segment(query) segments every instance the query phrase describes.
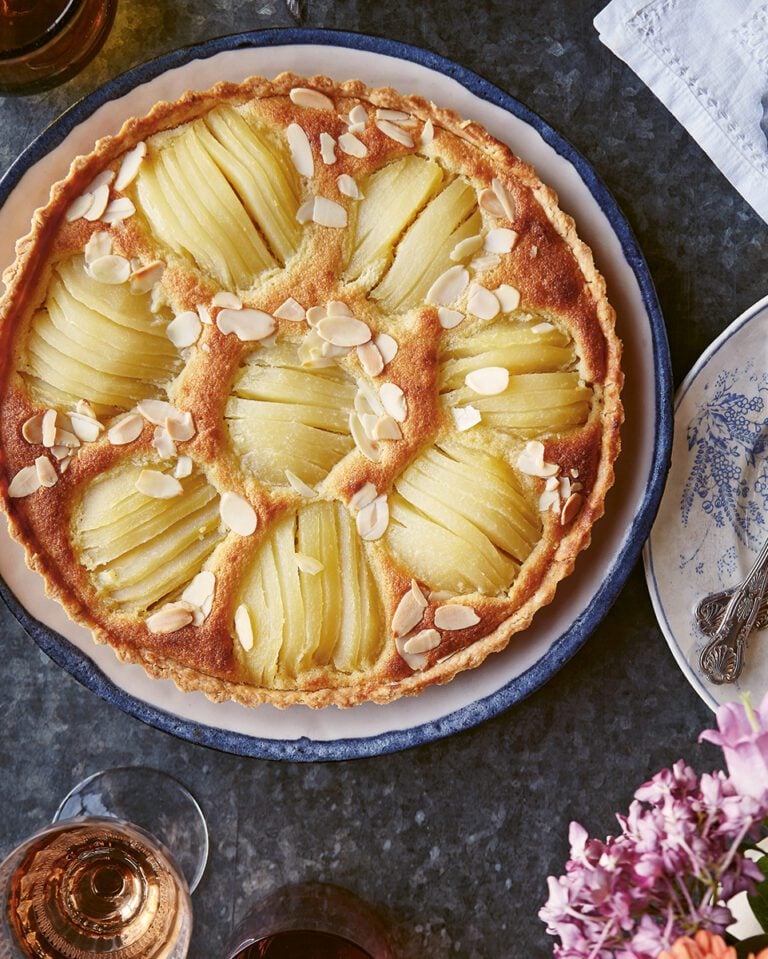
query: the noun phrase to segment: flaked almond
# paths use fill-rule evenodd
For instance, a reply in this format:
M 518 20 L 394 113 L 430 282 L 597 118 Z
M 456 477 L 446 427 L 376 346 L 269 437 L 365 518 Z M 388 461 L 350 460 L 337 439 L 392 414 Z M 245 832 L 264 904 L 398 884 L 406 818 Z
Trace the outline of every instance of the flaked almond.
M 179 415 L 180 411 L 170 403 L 166 401 L 153 399 L 146 399 L 140 401 L 137 405 L 138 412 L 149 422 L 155 425 L 164 426 L 169 418 L 174 418 Z
M 438 277 L 432 285 L 426 295 L 426 303 L 437 306 L 447 306 L 457 301 L 463 294 L 469 283 L 469 272 L 462 266 L 458 265 L 450 268 Z
M 261 340 L 271 335 L 275 329 L 275 322 L 272 316 L 260 310 L 248 308 L 238 310 L 227 308 L 220 310 L 216 318 L 216 324 L 219 330 L 225 334 L 234 333 L 239 340 L 248 342 Z
M 480 618 L 473 608 L 468 606 L 456 604 L 449 604 L 438 608 L 435 612 L 434 623 L 438 629 L 449 631 L 461 630 L 469 628 L 480 622 Z
M 325 569 L 323 562 L 315 558 L 296 551 L 295 556 L 297 566 L 301 571 L 311 575 L 315 575 Z
M 504 216 L 504 210 L 493 189 L 485 188 L 479 195 L 478 202 L 480 207 L 493 216 L 498 217 Z
M 205 304 L 196 304 L 196 311 L 200 320 L 202 325 L 213 325 L 213 320 L 210 311 Z
M 134 441 L 141 435 L 144 425 L 144 419 L 138 413 L 130 413 L 110 428 L 107 433 L 107 438 L 110 444 L 115 445 L 125 445 Z
M 335 152 L 336 144 L 336 140 L 329 133 L 323 132 L 320 135 L 320 151 L 323 162 L 327 165 L 331 165 L 336 162 L 336 156 Z
M 91 235 L 84 248 L 84 258 L 86 265 L 90 265 L 93 261 L 105 256 L 111 255 L 112 249 L 112 237 L 107 231 L 96 231 Z
M 100 219 L 105 211 L 109 201 L 110 189 L 108 183 L 103 183 L 92 191 L 92 203 L 86 212 L 82 215 L 84 219 L 91 222 Z
M 528 442 L 525 447 L 518 456 L 516 463 L 518 469 L 525 474 L 543 478 L 547 478 L 556 475 L 559 471 L 559 467 L 555 464 L 545 462 L 544 457 L 545 448 L 540 441 L 533 440 Z
M 115 178 L 115 172 L 110 169 L 106 169 L 101 172 L 92 180 L 87 189 L 87 192 L 93 193 L 103 185 L 109 186 Z
M 43 414 L 39 413 L 27 419 L 22 426 L 22 435 L 26 442 L 33 445 L 42 444 L 43 440 L 42 430 Z
M 55 469 L 49 459 L 45 455 L 40 455 L 35 460 L 35 467 L 41 487 L 48 488 L 52 487 L 57 483 L 58 479 Z
M 370 342 L 372 332 L 366 323 L 348 316 L 327 316 L 316 324 L 316 330 L 320 337 L 335 346 L 351 348 Z
M 469 264 L 469 268 L 475 272 L 481 272 L 493 269 L 499 266 L 501 262 L 500 257 L 496 254 L 484 254 L 473 259 Z
M 514 230 L 499 227 L 492 229 L 486 234 L 483 245 L 483 248 L 486 252 L 496 254 L 507 254 L 511 252 L 517 241 L 518 235 Z
M 58 427 L 55 431 L 52 445 L 65 446 L 69 448 L 78 448 L 81 444 L 79 438 L 72 432 Z
M 134 148 L 126 153 L 122 161 L 121 165 L 114 183 L 114 189 L 117 191 L 123 191 L 135 178 L 138 172 L 142 162 L 146 155 L 147 151 L 146 143 L 142 141 L 137 144 Z
M 76 198 L 67 210 L 65 217 L 68 222 L 72 222 L 78 219 L 83 218 L 93 205 L 93 195 L 90 193 L 84 193 Z
M 378 376 L 383 370 L 384 366 L 384 361 L 380 351 L 374 342 L 367 342 L 357 347 L 356 352 L 361 365 L 367 374 L 372 377 Z
M 226 291 L 220 291 L 213 296 L 212 303 L 213 306 L 235 310 L 240 310 L 244 307 L 242 301 L 238 295 L 232 292 Z
M 302 306 L 292 297 L 288 297 L 277 309 L 274 313 L 274 317 L 292 322 L 303 322 L 306 316 L 306 312 Z
M 293 472 L 285 468 L 285 474 L 289 484 L 293 489 L 301 495 L 308 498 L 313 498 L 316 494 L 315 490 Z
M 173 473 L 174 476 L 179 479 L 184 478 L 192 474 L 193 462 L 190 456 L 186 455 L 183 455 L 178 457 Z
M 468 406 L 452 408 L 452 412 L 457 430 L 461 432 L 467 431 L 481 422 L 481 412 L 472 405 L 466 405 Z
M 72 456 L 71 455 L 64 458 L 60 461 L 59 468 L 62 475 L 66 472 L 69 467 L 72 460 Z
M 402 432 L 396 420 L 390 414 L 386 414 L 377 418 L 370 435 L 375 440 L 398 440 L 402 439 Z
M 412 577 L 411 582 L 411 591 L 416 602 L 424 608 L 428 607 L 428 601 L 416 580 Z
M 135 214 L 136 210 L 134 203 L 127 197 L 120 197 L 110 202 L 106 208 L 101 218 L 104 223 L 110 224 L 119 223 Z
M 404 422 L 407 417 L 407 402 L 402 389 L 397 384 L 391 383 L 384 383 L 381 387 L 379 393 L 381 401 L 385 411 L 399 423 Z
M 508 313 L 518 308 L 521 297 L 519 290 L 507 284 L 501 284 L 494 292 L 500 305 L 502 313 Z
M 173 440 L 180 442 L 184 442 L 190 440 L 196 434 L 196 429 L 192 413 L 188 411 L 180 411 L 176 410 L 174 414 L 167 417 L 164 424 L 166 430 Z
M 60 462 L 72 455 L 72 451 L 69 447 L 61 446 L 52 446 L 50 451 L 56 461 Z
M 389 505 L 385 494 L 376 497 L 372 502 L 360 509 L 356 518 L 356 524 L 359 535 L 366 541 L 376 541 L 384 535 L 389 522 Z
M 376 118 L 391 121 L 395 123 L 401 123 L 404 121 L 409 121 L 412 119 L 411 114 L 400 110 L 385 108 L 376 108 Z
M 365 143 L 361 140 L 352 132 L 346 132 L 341 134 L 338 140 L 338 147 L 347 155 L 357 158 L 363 158 L 367 156 L 368 152 L 368 148 Z
M 144 495 L 158 499 L 169 499 L 182 494 L 183 488 L 180 482 L 173 477 L 156 470 L 148 469 L 143 469 L 136 480 L 135 488 Z
M 193 616 L 195 625 L 201 625 L 210 613 L 215 593 L 216 579 L 214 573 L 208 570 L 203 570 L 194 577 L 183 591 L 181 597 L 182 602 L 194 608 Z
M 383 415 L 385 411 L 380 398 L 378 392 L 367 383 L 363 381 L 358 384 L 358 390 L 354 400 L 354 404 L 355 408 L 358 413 L 374 413 L 377 415 Z
M 473 283 L 470 287 L 467 305 L 468 312 L 482 319 L 492 319 L 500 312 L 500 304 L 494 293 L 479 284 Z
M 361 423 L 366 434 L 371 440 L 375 439 L 374 432 L 377 426 L 378 418 L 375 414 L 369 413 L 360 413 L 359 415 Z
M 406 638 L 402 637 L 396 637 L 395 642 L 396 648 L 398 653 L 405 663 L 414 671 L 419 671 L 424 669 L 428 663 L 428 659 L 425 653 L 415 654 L 409 653 L 405 651 Z
M 327 303 L 326 308 L 327 315 L 332 316 L 340 316 L 353 317 L 354 314 L 348 304 L 343 301 L 336 300 L 332 300 Z
M 252 650 L 254 643 L 254 636 L 253 627 L 248 607 L 244 604 L 240 604 L 235 613 L 234 621 L 235 633 L 242 647 L 246 652 Z
M 42 444 L 47 447 L 54 446 L 57 426 L 57 412 L 52 409 L 47 409 L 42 417 L 41 428 Z
M 186 603 L 181 602 L 167 604 L 147 618 L 146 625 L 150 632 L 157 634 L 166 634 L 175 632 L 193 623 L 193 612 Z
M 286 130 L 286 136 L 288 141 L 291 159 L 296 170 L 301 176 L 310 177 L 314 176 L 314 160 L 311 146 L 305 130 L 298 123 L 291 123 Z
M 572 521 L 580 510 L 583 499 L 582 495 L 577 492 L 573 492 L 566 500 L 561 510 L 560 521 L 562 525 L 566 525 Z
M 186 311 L 177 315 L 166 327 L 166 335 L 173 345 L 180 349 L 192 346 L 198 339 L 202 331 L 202 324 L 196 311 Z
M 174 442 L 167 430 L 163 427 L 159 426 L 155 428 L 153 438 L 151 444 L 156 450 L 161 459 L 170 459 L 176 456 L 176 447 Z
M 557 490 L 546 490 L 540 494 L 538 502 L 538 508 L 540 512 L 560 512 L 561 508 L 561 500 Z
M 338 189 L 341 194 L 354 199 L 361 199 L 362 195 L 356 182 L 351 175 L 345 173 L 337 177 L 336 184 Z
M 514 201 L 511 195 L 498 178 L 494 178 L 491 185 L 494 193 L 503 211 L 503 213 L 512 223 L 516 218 L 516 213 Z
M 548 322 L 541 322 L 531 327 L 531 331 L 536 334 L 539 335 L 545 334 L 553 331 L 557 328 L 554 325 Z
M 122 256 L 115 254 L 110 254 L 99 258 L 91 262 L 88 267 L 88 272 L 93 279 L 104 284 L 117 285 L 124 283 L 128 280 L 131 274 L 131 266 L 129 260 Z
M 350 111 L 348 119 L 350 126 L 364 127 L 368 120 L 368 114 L 364 106 L 357 104 Z
M 95 442 L 103 430 L 103 426 L 96 420 L 88 416 L 75 412 L 70 412 L 69 417 L 73 432 L 81 442 Z
M 303 225 L 313 220 L 315 201 L 315 197 L 310 197 L 299 206 L 296 212 L 295 217 L 298 222 Z
M 289 94 L 291 100 L 294 104 L 303 108 L 307 108 L 319 110 L 334 110 L 334 105 L 331 99 L 324 94 L 314 89 L 302 87 L 294 87 Z
M 428 652 L 440 645 L 441 637 L 437 630 L 433 629 L 425 629 L 405 640 L 403 647 L 405 652 L 409 654 L 420 654 Z
M 347 212 L 345 208 L 334 201 L 327 198 L 318 196 L 315 199 L 312 215 L 312 220 L 319 225 L 332 228 L 343 228 L 347 226 Z
M 465 319 L 465 314 L 457 310 L 452 309 L 448 307 L 438 307 L 438 317 L 440 324 L 443 329 L 453 329 Z
M 465 376 L 465 385 L 475 392 L 484 395 L 498 395 L 508 388 L 509 380 L 509 371 L 503 367 L 485 367 L 472 371 Z
M 367 482 L 357 490 L 349 500 L 349 507 L 355 510 L 359 510 L 367 506 L 375 500 L 378 494 L 375 485 L 371 482 Z
M 412 136 L 400 127 L 388 120 L 376 120 L 376 127 L 386 136 L 391 139 L 408 148 L 414 148 L 414 142 Z
M 166 265 L 160 261 L 154 261 L 132 272 L 130 276 L 130 292 L 137 295 L 150 292 L 156 283 L 161 280 Z
M 394 613 L 391 626 L 393 635 L 397 637 L 406 635 L 419 625 L 424 617 L 425 605 L 418 600 L 410 588 L 402 597 Z
M 317 306 L 310 307 L 306 312 L 306 318 L 309 325 L 314 328 L 322 320 L 326 318 L 328 314 L 325 306 L 315 305 Z
M 432 143 L 434 139 L 434 125 L 432 119 L 427 119 L 422 129 L 420 140 L 421 147 L 426 147 Z
M 96 420 L 97 418 L 95 411 L 89 401 L 81 399 L 76 402 L 76 412 L 83 416 L 86 416 L 92 419 Z
M 456 262 L 461 262 L 465 259 L 471 256 L 481 248 L 483 244 L 483 237 L 478 234 L 464 239 L 457 243 L 450 254 L 450 259 Z
M 38 490 L 41 486 L 39 474 L 35 464 L 23 468 L 14 476 L 9 485 L 8 490 L 9 497 L 14 498 L 21 498 L 30 495 Z
M 258 524 L 258 517 L 253 507 L 245 498 L 234 492 L 229 491 L 222 493 L 219 507 L 222 520 L 229 529 L 241 536 L 251 536 L 255 531 Z
M 354 443 L 367 459 L 376 462 L 380 459 L 380 450 L 377 444 L 369 438 L 364 429 L 360 418 L 356 412 L 349 413 L 349 427 Z
M 398 349 L 398 345 L 395 339 L 387 333 L 381 333 L 374 338 L 374 342 L 381 355 L 385 365 L 392 361 L 397 353 Z

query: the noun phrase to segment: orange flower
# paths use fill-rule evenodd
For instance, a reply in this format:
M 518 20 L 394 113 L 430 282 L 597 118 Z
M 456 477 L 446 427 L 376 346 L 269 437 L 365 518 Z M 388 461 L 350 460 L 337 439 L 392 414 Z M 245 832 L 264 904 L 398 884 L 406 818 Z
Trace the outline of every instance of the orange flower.
M 719 935 L 714 935 L 707 931 L 699 930 L 693 938 L 685 936 L 680 938 L 675 942 L 670 950 L 664 950 L 657 959 L 737 959 L 737 954 L 734 947 L 729 947 Z M 768 948 L 761 950 L 757 957 L 750 955 L 750 959 L 768 959 Z

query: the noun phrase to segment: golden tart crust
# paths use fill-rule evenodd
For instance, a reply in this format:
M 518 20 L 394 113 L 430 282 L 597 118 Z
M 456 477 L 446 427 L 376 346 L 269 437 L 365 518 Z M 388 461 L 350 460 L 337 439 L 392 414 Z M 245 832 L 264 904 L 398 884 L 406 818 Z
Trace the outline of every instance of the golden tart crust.
M 586 547 L 613 480 L 622 420 L 620 346 L 602 277 L 553 191 L 540 182 L 534 170 L 479 126 L 420 98 L 362 84 L 283 74 L 272 80 L 256 77 L 159 104 L 73 162 L 67 179 L 53 186 L 48 205 L 35 213 L 30 233 L 19 241 L 0 308 L 3 365 L 0 426 L 3 454 L 0 488 L 12 535 L 25 546 L 28 565 L 44 577 L 47 591 L 122 659 L 216 700 L 321 707 L 390 702 L 476 666 L 526 628 Z M 347 212 L 347 227 L 301 224 L 298 251 L 277 264 L 237 291 L 246 307 L 273 316 L 289 297 L 306 308 L 341 302 L 377 336 L 385 332 L 397 340 L 397 353 L 377 376 L 366 376 L 354 347 L 339 358 L 322 387 L 347 402 L 360 383 L 396 383 L 407 401 L 400 439 L 379 441 L 377 462 L 367 458 L 338 426 L 339 453 L 311 502 L 286 482 L 266 481 L 258 473 L 269 458 L 255 447 L 256 466 L 247 467 L 247 436 L 229 413 L 238 407 L 241 378 L 298 367 L 292 356 L 311 332 L 306 321 L 276 319 L 277 345 L 243 341 L 217 327 L 216 292 L 233 292 L 205 263 L 159 239 L 132 182 L 125 190 L 139 212 L 111 225 L 66 217 L 73 203 L 104 169 L 118 170 L 126 151 L 148 142 L 151 157 L 173 147 L 180 127 L 227 105 L 266 135 L 304 199 L 313 195 L 329 198 Z M 212 318 L 195 345 L 163 360 L 174 371 L 169 388 L 150 384 L 149 393 L 194 414 L 193 438 L 177 442 L 177 453 L 192 458 L 195 470 L 179 501 L 198 495 L 207 525 L 188 549 L 208 544 L 197 568 L 214 572 L 215 592 L 208 616 L 168 633 L 147 628 L 149 614 L 180 597 L 179 584 L 149 608 L 110 601 L 105 579 L 85 567 L 87 495 L 105 477 L 133 476 L 141 468 L 172 472 L 151 446 L 156 427 L 146 421 L 136 441 L 112 446 L 105 434 L 77 448 L 52 486 L 23 497 L 9 497 L 9 482 L 47 450 L 23 438 L 22 425 L 54 404 L 44 401 L 30 374 L 29 353 L 38 311 L 58 279 L 99 230 L 110 233 L 112 252 L 138 265 L 162 261 L 158 314 L 168 318 L 207 304 Z M 408 215 L 405 235 L 429 202 L 457 180 L 470 185 L 482 202 L 471 214 L 485 236 L 491 229 L 514 230 L 512 251 L 494 254 L 471 270 L 473 282 L 492 292 L 506 285 L 519 292 L 519 305 L 490 319 L 469 315 L 454 328 L 445 330 L 434 302 L 388 312 L 371 292 L 376 283 L 348 276 L 361 201 L 341 194 L 336 178 L 349 173 L 364 196 L 376 173 L 412 155 L 437 165 L 443 178 Z M 507 495 L 520 506 L 519 529 L 539 528 L 530 554 L 520 559 L 494 546 L 490 569 L 514 570 L 508 588 L 442 590 L 412 568 L 411 558 L 428 573 L 436 557 L 419 557 L 396 515 L 410 517 L 413 540 L 431 500 L 417 477 L 425 458 L 428 479 L 447 469 L 476 471 L 479 491 L 494 476 L 510 477 Z M 452 384 L 477 341 L 492 358 L 501 323 L 550 340 L 554 350 L 573 350 L 574 362 L 561 368 L 559 384 L 576 380 L 581 420 L 556 430 L 506 427 L 498 410 L 466 431 L 457 431 L 450 406 L 467 405 L 467 386 Z M 268 605 L 275 542 L 299 547 L 315 521 L 335 526 L 348 566 L 300 575 L 303 603 L 323 585 L 326 608 L 355 618 L 370 647 L 323 650 L 321 637 L 256 669 L 234 626 L 243 597 L 263 595 Z M 369 542 L 354 538 L 356 493 L 369 482 L 387 499 L 391 517 L 385 535 Z M 211 518 L 212 510 L 226 491 L 248 500 L 259 519 L 255 533 L 242 537 Z M 421 620 L 396 644 L 391 623 L 415 576 L 424 607 Z M 314 169 L 311 179 L 292 172 L 285 130 L 298 124 L 312 145 Z M 464 629 L 435 628 L 435 613 L 452 595 L 475 612 Z M 338 146 L 356 104 L 370 115 L 356 135 L 367 147 L 365 157 L 350 156 Z M 248 618 L 257 640 L 280 629 L 251 604 Z M 296 88 L 317 90 L 332 100 L 333 110 L 306 107 Z M 287 624 L 297 612 L 283 573 L 281 613 Z M 321 133 L 335 138 L 335 162 L 324 163 L 320 150 Z M 529 471 L 537 450 L 557 482 Z M 133 403 L 100 415 L 106 427 L 120 419 Z M 540 509 L 542 495 L 559 482 L 553 508 Z M 503 186 L 504 213 L 490 192 L 495 181 Z M 468 313 L 466 288 L 452 308 Z M 450 264 L 465 269 L 480 250 Z M 459 520 L 460 530 L 474 542 L 478 534 Z M 295 623 L 284 627 L 295 646 Z M 454 506 L 468 499 L 460 487 Z

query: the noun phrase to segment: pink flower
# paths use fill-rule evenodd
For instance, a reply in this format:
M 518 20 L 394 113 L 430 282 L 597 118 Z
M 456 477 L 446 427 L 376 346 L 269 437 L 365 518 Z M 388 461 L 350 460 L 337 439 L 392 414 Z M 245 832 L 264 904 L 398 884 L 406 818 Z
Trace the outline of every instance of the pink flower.
M 764 804 L 768 804 L 768 692 L 756 712 L 748 703 L 727 703 L 718 708 L 716 718 L 719 730 L 706 730 L 698 737 L 722 747 L 732 783 L 738 792 L 752 797 Z

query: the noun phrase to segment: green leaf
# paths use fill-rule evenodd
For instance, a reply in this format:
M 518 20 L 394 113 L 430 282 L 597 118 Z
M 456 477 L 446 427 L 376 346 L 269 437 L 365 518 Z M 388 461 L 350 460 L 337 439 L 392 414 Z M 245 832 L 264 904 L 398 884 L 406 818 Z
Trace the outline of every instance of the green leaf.
M 764 931 L 768 933 L 768 855 L 761 857 L 757 862 L 757 864 L 763 874 L 767 878 L 759 884 L 754 895 L 748 896 L 748 902 L 757 920 Z

